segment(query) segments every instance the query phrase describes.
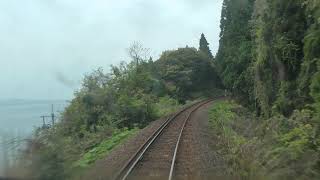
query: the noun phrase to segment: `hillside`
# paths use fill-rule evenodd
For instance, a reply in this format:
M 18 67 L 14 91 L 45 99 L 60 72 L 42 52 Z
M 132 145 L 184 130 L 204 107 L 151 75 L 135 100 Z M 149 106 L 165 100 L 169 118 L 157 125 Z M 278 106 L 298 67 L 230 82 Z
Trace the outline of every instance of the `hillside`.
M 252 147 L 244 151 L 250 151 L 250 155 L 232 153 L 243 162 L 236 163 L 231 172 L 247 178 L 256 179 L 255 175 L 259 174 L 268 179 L 318 179 L 320 171 L 319 160 L 319 138 L 320 70 L 320 0 L 292 0 L 286 1 L 270 0 L 224 0 L 221 21 L 220 47 L 216 59 L 217 68 L 224 85 L 231 91 L 234 97 L 258 116 L 258 121 L 253 118 L 252 122 L 242 122 L 253 125 L 248 132 L 253 134 L 252 138 L 241 131 L 227 138 L 237 138 L 241 144 L 236 143 L 234 147 Z M 239 125 L 236 121 L 226 125 L 234 131 Z M 233 107 L 225 103 L 222 107 L 226 109 Z M 252 165 L 251 167 L 244 166 L 243 161 Z M 254 159 L 249 157 L 254 155 Z
M 63 113 L 60 122 L 50 128 L 39 128 L 34 134 L 34 138 L 29 141 L 28 148 L 22 160 L 23 163 L 31 162 L 27 169 L 28 174 L 22 176 L 29 176 L 33 179 L 63 179 L 76 177 L 78 173 L 90 167 L 98 160 L 109 154 L 112 150 L 155 120 L 176 111 L 184 105 L 189 104 L 194 100 L 219 93 L 220 82 L 205 38 L 202 34 L 201 47 L 206 47 L 207 51 L 188 47 L 163 52 L 160 58 L 154 61 L 148 55 L 149 50 L 138 43 L 134 43 L 128 50 L 131 63 L 122 63 L 118 66 L 112 66 L 110 72 L 106 73 L 100 68 L 85 76 L 82 83 L 82 87 L 79 91 L 75 92 L 75 96 Z

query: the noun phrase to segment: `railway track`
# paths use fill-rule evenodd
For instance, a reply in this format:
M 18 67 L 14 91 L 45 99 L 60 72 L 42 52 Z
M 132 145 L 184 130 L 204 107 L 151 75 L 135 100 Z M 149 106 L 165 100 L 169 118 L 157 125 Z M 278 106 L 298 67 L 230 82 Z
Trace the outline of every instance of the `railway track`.
M 193 113 L 202 106 L 212 101 L 213 100 L 204 100 L 187 107 L 178 112 L 167 119 L 147 140 L 138 150 L 127 162 L 119 172 L 117 176 L 116 175 L 116 180 L 126 180 L 157 179 L 161 180 L 166 179 L 170 180 L 173 179 L 176 163 L 176 159 L 182 134 L 185 126 L 187 122 L 190 118 Z

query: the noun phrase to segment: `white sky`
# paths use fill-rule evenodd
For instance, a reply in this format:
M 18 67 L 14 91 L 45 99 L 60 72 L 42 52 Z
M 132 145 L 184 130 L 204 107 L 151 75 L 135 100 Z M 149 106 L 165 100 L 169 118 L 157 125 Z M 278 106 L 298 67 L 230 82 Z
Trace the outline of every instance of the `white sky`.
M 183 47 L 187 45 L 197 47 L 201 32 L 205 34 L 212 50 L 215 55 L 218 48 L 220 19 L 222 0 L 0 0 L 0 99 L 20 98 L 25 99 L 71 99 L 74 91 L 79 85 L 83 75 L 98 67 L 104 67 L 107 71 L 110 64 L 117 64 L 121 61 L 128 61 L 126 49 L 134 41 L 139 41 L 146 47 L 152 49 L 152 55 L 156 58 L 165 50 Z

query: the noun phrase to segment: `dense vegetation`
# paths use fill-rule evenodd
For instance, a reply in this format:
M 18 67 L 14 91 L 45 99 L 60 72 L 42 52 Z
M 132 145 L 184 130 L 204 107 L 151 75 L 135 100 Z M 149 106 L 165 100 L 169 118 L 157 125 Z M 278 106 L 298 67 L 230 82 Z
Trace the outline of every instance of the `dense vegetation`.
M 220 86 L 219 80 L 213 65 L 213 59 L 204 35 L 202 35 L 200 46 L 204 51 L 188 47 L 175 50 L 165 51 L 158 60 L 154 61 L 148 55 L 148 50 L 138 43 L 134 43 L 127 51 L 131 60 L 128 64 L 124 62 L 117 66 L 112 66 L 110 72 L 106 73 L 100 68 L 85 76 L 83 80 L 81 89 L 75 93 L 74 98 L 62 114 L 61 121 L 51 128 L 42 128 L 38 129 L 29 144 L 28 149 L 23 160 L 30 172 L 29 176 L 33 179 L 65 179 L 77 175 L 97 160 L 105 156 L 116 146 L 131 136 L 154 120 L 175 111 L 189 101 L 211 94 L 212 90 Z
M 313 0 L 224 0 L 221 21 L 220 47 L 216 58 L 216 62 L 220 76 L 225 87 L 229 89 L 237 99 L 240 99 L 243 104 L 256 112 L 259 117 L 259 124 L 252 127 L 259 130 L 251 140 L 260 142 L 262 146 L 256 146 L 243 140 L 243 134 L 232 136 L 240 139 L 235 146 L 247 146 L 251 145 L 256 148 L 246 155 L 238 154 L 237 158 L 245 157 L 254 165 L 245 169 L 245 173 L 232 171 L 238 176 L 248 177 L 251 172 L 261 172 L 265 178 L 276 179 L 318 179 L 320 175 L 320 152 L 319 121 L 320 67 L 320 0 Z M 240 169 L 247 162 L 233 166 Z M 249 158 L 250 154 L 255 154 L 254 159 Z
M 213 173 L 220 177 L 229 177 L 232 179 L 319 179 L 318 156 L 318 150 L 315 148 L 316 144 L 315 132 L 313 128 L 313 124 L 304 122 L 311 120 L 310 112 L 306 111 L 296 111 L 289 119 L 282 116 L 276 116 L 266 120 L 262 118 L 257 117 L 247 109 L 233 101 L 225 100 L 217 103 L 212 106 L 210 113 L 210 122 L 215 141 L 213 149 L 219 159 L 218 170 Z
M 295 108 L 301 109 L 307 104 L 314 103 L 315 98 L 315 94 L 310 93 L 317 82 L 311 82 L 316 78 L 318 70 L 317 65 L 320 56 L 319 51 L 320 38 L 319 21 L 319 0 L 313 0 L 306 1 L 302 0 L 279 1 L 255 0 L 225 0 L 223 6 L 221 21 L 220 47 L 216 59 L 219 72 L 225 86 L 235 94 L 247 100 L 248 104 L 255 105 L 256 110 L 263 115 L 267 117 L 276 112 L 289 116 Z

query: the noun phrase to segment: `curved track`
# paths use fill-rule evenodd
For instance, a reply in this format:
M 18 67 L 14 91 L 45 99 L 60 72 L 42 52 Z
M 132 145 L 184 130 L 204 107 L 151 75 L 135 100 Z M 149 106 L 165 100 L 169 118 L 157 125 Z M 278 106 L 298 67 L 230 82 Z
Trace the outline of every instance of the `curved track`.
M 140 179 L 167 179 L 172 180 L 174 172 L 176 163 L 175 162 L 176 159 L 180 141 L 186 123 L 190 118 L 193 112 L 202 106 L 212 101 L 213 100 L 204 100 L 187 107 L 170 117 L 156 130 L 138 150 L 127 162 L 120 171 L 116 178 L 117 180 Z

